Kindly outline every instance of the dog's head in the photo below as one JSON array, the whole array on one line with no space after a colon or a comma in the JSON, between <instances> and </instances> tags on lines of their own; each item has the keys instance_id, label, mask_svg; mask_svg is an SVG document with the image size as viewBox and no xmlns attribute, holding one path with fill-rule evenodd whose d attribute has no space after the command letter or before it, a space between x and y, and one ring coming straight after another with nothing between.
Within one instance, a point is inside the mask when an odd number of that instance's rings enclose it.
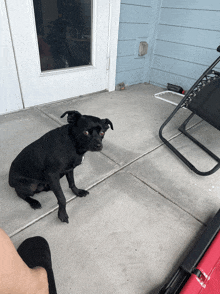
<instances>
[{"instance_id":1,"label":"dog's head","mask_svg":"<svg viewBox=\"0 0 220 294\"><path fill-rule=\"evenodd\" d=\"M67 113L67 122L71 125L70 131L77 145L77 148L83 152L88 151L101 151L103 147L102 142L103 137L104 139L105 132L109 129L109 125L113 131L113 126L112 122L108 119L101 119L97 117L93 116L83 115L76 111L66 111L60 118L64 117Z\"/></svg>"}]
</instances>

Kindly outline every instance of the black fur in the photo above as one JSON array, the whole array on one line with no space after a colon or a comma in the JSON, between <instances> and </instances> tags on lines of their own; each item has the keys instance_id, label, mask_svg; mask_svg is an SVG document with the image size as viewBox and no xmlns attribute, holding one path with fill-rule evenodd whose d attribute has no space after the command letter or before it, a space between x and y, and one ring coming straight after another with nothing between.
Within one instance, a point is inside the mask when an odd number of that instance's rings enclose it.
<instances>
[{"instance_id":1,"label":"black fur","mask_svg":"<svg viewBox=\"0 0 220 294\"><path fill-rule=\"evenodd\" d=\"M103 147L102 142L105 133L110 126L113 131L113 123L108 119L102 119L92 116L82 115L77 111L66 111L61 117L68 115L67 120L69 124L63 126L50 131L23 149L18 155L12 163L9 174L9 185L15 188L17 195L29 203L33 209L41 208L41 204L36 200L30 197L37 193L52 190L57 198L59 206L58 215L61 221L68 223L68 216L66 212L66 200L60 185L60 178L66 175L69 186L74 194L80 197L86 196L89 192L85 190L78 189L75 185L73 173L74 168L82 162L83 155L88 151L101 151Z\"/></svg>"}]
</instances>

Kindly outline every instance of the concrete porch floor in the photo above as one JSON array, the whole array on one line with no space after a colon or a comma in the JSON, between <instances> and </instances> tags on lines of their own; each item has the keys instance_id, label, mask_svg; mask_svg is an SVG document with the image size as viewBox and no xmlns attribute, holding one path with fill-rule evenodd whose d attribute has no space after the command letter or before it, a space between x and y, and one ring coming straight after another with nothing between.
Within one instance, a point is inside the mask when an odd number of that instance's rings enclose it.
<instances>
[{"instance_id":1,"label":"concrete porch floor","mask_svg":"<svg viewBox=\"0 0 220 294\"><path fill-rule=\"evenodd\" d=\"M16 248L26 238L38 235L45 237L50 244L54 271L58 293L75 294L156 294L165 281L174 273L195 242L209 220L213 217L220 207L220 170L210 176L202 177L190 171L158 138L158 129L175 107L171 104L154 98L154 94L161 91L161 88L147 84L140 84L129 87L123 91L98 93L32 108L0 117L1 147L1 170L0 225L11 238ZM76 168L75 177L78 188L89 189L90 194L84 198L75 198L69 189L66 179L62 179L61 183L68 202L67 209L69 216L69 224L63 223L57 218L57 208L56 199L52 192L42 193L36 196L43 206L41 210L32 210L28 204L17 197L15 191L8 184L8 173L11 163L15 157L24 147L50 130L66 123L66 118L59 119L66 110L77 110L82 113L110 119L114 126L114 131L108 130L105 137L103 151L99 153L86 153L84 163ZM206 170L215 164L178 132L177 128L188 114L188 110L182 109L165 130L165 135L201 169ZM190 131L220 156L219 146L220 142L219 131L196 118L190 125Z\"/></svg>"}]
</instances>

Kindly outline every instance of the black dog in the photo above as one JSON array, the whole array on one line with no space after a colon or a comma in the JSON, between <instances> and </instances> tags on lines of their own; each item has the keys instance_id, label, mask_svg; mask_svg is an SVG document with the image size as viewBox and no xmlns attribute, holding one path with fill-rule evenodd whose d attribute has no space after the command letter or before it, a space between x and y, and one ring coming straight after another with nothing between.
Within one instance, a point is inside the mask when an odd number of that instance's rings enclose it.
<instances>
[{"instance_id":1,"label":"black dog","mask_svg":"<svg viewBox=\"0 0 220 294\"><path fill-rule=\"evenodd\" d=\"M67 121L70 123L50 131L40 138L29 145L21 151L12 163L9 174L9 185L15 188L17 195L30 204L33 209L41 208L41 204L36 200L30 197L39 192L52 190L57 198L59 206L58 216L61 221L68 223L68 216L66 212L66 200L60 184L60 178L66 175L69 186L74 194L80 197L86 196L89 192L85 190L78 189L75 185L73 174L73 169L81 163L85 152L90 151L101 151L103 147L102 142L105 133L110 126L113 131L113 123L108 119L102 119L92 116L82 115L77 111L66 111L61 118L68 114Z\"/></svg>"}]
</instances>

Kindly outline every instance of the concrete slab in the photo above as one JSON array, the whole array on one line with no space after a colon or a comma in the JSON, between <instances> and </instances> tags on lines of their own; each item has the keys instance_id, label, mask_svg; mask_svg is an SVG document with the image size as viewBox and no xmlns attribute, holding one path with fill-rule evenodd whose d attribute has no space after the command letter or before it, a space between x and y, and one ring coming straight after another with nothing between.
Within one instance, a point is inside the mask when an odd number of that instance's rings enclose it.
<instances>
[{"instance_id":1,"label":"concrete slab","mask_svg":"<svg viewBox=\"0 0 220 294\"><path fill-rule=\"evenodd\" d=\"M137 177L142 180L148 185L163 195L168 199L204 223L217 212L220 207L220 169L212 175L203 177L195 174L183 163L175 155L168 147L162 146L153 152L145 156L125 169ZM187 138L185 136L181 135L171 141L173 145L199 169L203 171L207 171L216 165L215 161L209 158L209 156L202 151ZM190 130L190 133L202 142L206 146L212 150L216 155L220 156L219 146L220 142L219 131L215 129L207 123L203 122Z\"/></svg>"},{"instance_id":2,"label":"concrete slab","mask_svg":"<svg viewBox=\"0 0 220 294\"><path fill-rule=\"evenodd\" d=\"M37 109L31 109L0 117L0 123L1 144L0 149L1 155L1 178L0 187L1 191L0 204L1 209L0 218L1 227L10 235L22 229L51 211L53 211L57 206L57 200L52 192L44 192L37 195L36 198L42 203L42 209L38 210L31 209L30 206L16 195L15 190L8 185L8 175L11 163L20 151L26 146L50 130L59 126L59 124L48 117ZM87 189L111 174L118 168L118 165L113 162L101 153L87 153L83 164L76 168L75 174L76 184L80 187ZM74 196L68 187L66 179L62 179L61 183L67 200L73 198Z\"/></svg>"},{"instance_id":3,"label":"concrete slab","mask_svg":"<svg viewBox=\"0 0 220 294\"><path fill-rule=\"evenodd\" d=\"M58 221L54 212L13 237L12 240L16 247L26 238L37 235L45 237L49 242L52 253L54 270L58 292L70 294L75 293L107 294L118 293L122 294L147 293L156 294L166 278L178 267L180 262L189 250L203 226L191 216L131 175L124 172L120 172L91 189L91 194L82 199L77 198L68 204L68 210L70 217L70 224L64 224Z\"/></svg>"},{"instance_id":4,"label":"concrete slab","mask_svg":"<svg viewBox=\"0 0 220 294\"><path fill-rule=\"evenodd\" d=\"M154 94L163 90L158 87L146 84L130 86L124 91L110 93L104 92L39 107L0 117L1 150L1 177L0 220L1 226L11 237L16 247L27 237L41 235L48 239L51 247L55 274L59 293L133 294L142 293L156 294L168 276L172 275L192 246L203 226L217 211L220 205L220 184L218 179L220 171L209 177L196 176L160 141L158 134L159 128L175 107L171 104L154 98ZM85 199L75 198L68 187L66 179L62 179L61 184L68 200L67 211L70 217L70 224L61 223L57 216L57 206L55 196L50 192L40 194L36 196L44 208L37 211L32 210L27 203L17 197L13 189L8 186L8 173L11 162L24 147L51 129L67 122L59 117L64 111L75 109L84 113L111 119L114 125L114 131L109 130L105 135L103 153L87 153L83 164L76 168L76 183L79 188L89 189L90 193ZM202 154L183 136L179 136L178 127L190 113L186 110L182 109L165 130L164 135L169 139L198 165L203 169L213 166L213 162ZM219 155L219 131L196 119L190 123L190 132L201 138L207 146Z\"/></svg>"},{"instance_id":5,"label":"concrete slab","mask_svg":"<svg viewBox=\"0 0 220 294\"><path fill-rule=\"evenodd\" d=\"M3 169L8 168L13 160L22 149L35 140L50 130L59 126L59 124L49 118L45 114L34 108L29 109L13 113L0 116L0 125L1 143L0 147L2 156L0 159L4 161L0 163Z\"/></svg>"},{"instance_id":6,"label":"concrete slab","mask_svg":"<svg viewBox=\"0 0 220 294\"><path fill-rule=\"evenodd\" d=\"M103 153L121 166L126 164L137 158L144 153L148 152L161 144L158 135L159 128L175 107L169 103L154 98L154 94L161 91L161 88L148 84L139 84L127 88L127 90L108 93L106 92L90 95L80 98L67 100L58 104L52 104L39 107L40 110L61 123L66 123L66 119L60 119L61 114L68 110L77 110L83 114L87 114L97 116L101 118L109 118L113 123L114 127L114 131L109 130L106 134L104 145ZM177 127L190 113L186 110L181 110L177 118L173 119L169 126L165 129L165 133L170 138L178 133ZM198 120L192 120L192 124L198 122Z\"/></svg>"}]
</instances>

